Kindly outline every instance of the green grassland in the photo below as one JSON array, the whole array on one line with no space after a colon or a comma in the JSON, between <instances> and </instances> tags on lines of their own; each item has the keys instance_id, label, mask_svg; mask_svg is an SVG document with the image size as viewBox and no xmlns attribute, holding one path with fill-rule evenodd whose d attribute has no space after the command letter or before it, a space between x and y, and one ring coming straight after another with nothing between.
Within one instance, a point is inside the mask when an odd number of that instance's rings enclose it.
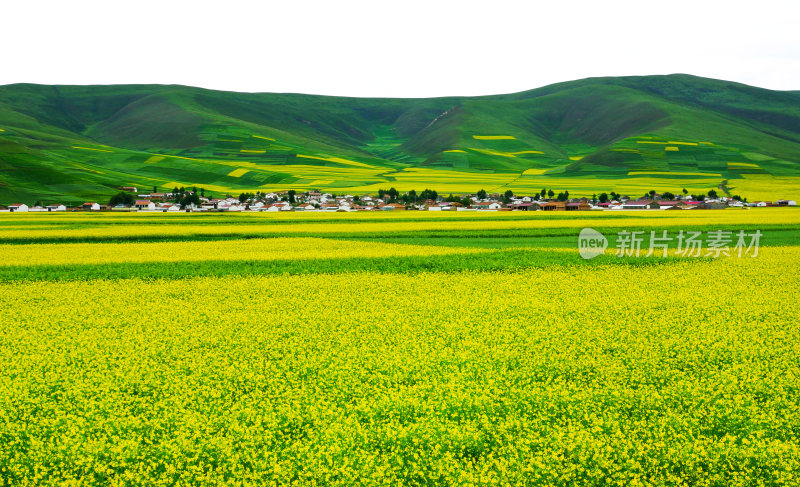
<instances>
[{"instance_id":1,"label":"green grassland","mask_svg":"<svg viewBox=\"0 0 800 487\"><path fill-rule=\"evenodd\" d=\"M612 190L637 196L651 189L676 192L684 188L696 193L724 187L751 200L800 197L800 97L794 92L776 92L738 84L683 75L586 79L508 95L422 99L369 99L286 94L231 93L179 86L144 85L116 86L63 86L11 85L0 87L0 204L35 200L77 202L88 199L106 200L118 186L152 187L197 186L218 193L250 191L322 189L337 192L363 193L393 186L402 191L430 187L442 193L486 191L529 193L548 187L582 196Z\"/></svg>"},{"instance_id":2,"label":"green grassland","mask_svg":"<svg viewBox=\"0 0 800 487\"><path fill-rule=\"evenodd\" d=\"M791 207L748 210L494 213L202 214L0 213L0 407L0 485L400 485L705 486L797 485L800 474L800 304L797 300L800 211ZM615 234L622 230L657 232L728 230L763 233L758 257L614 257ZM611 238L609 252L590 261L578 257L577 232L589 225Z\"/></svg>"}]
</instances>

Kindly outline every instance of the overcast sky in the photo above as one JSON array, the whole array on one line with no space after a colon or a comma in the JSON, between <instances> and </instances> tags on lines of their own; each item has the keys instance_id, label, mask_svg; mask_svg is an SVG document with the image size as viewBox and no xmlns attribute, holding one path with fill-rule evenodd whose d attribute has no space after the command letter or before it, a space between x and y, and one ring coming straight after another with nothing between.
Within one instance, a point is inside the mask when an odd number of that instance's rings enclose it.
<instances>
[{"instance_id":1,"label":"overcast sky","mask_svg":"<svg viewBox=\"0 0 800 487\"><path fill-rule=\"evenodd\" d=\"M52 2L29 0L4 3L0 9L0 84L27 82L50 84L174 83L217 89L256 92L297 92L336 95L408 97L493 94L520 91L556 82L595 76L683 73L736 81L773 89L800 90L799 1L765 0L744 2L707 0L657 2L639 1L421 1L239 1L92 1L76 0Z\"/></svg>"}]
</instances>

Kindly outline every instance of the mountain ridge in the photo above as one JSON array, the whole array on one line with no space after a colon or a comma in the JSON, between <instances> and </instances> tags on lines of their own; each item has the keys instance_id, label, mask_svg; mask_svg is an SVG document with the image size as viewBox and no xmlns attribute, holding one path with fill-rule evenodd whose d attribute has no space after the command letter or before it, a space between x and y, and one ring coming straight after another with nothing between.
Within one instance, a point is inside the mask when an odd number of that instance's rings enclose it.
<instances>
[{"instance_id":1,"label":"mountain ridge","mask_svg":"<svg viewBox=\"0 0 800 487\"><path fill-rule=\"evenodd\" d=\"M679 74L673 75L586 78L515 93L469 97L404 98L341 97L284 93L239 93L176 85L40 85L24 83L0 86L0 204L25 199L78 201L105 197L121 186L201 186L217 192L322 189L343 192L375 192L379 188L418 189L430 187L444 193L489 190L537 191L544 186L587 195L607 190L632 192L642 188L675 191L682 184L698 190L718 188L722 183L753 198L765 196L767 187L778 189L787 197L800 194L800 92L768 90L731 82Z\"/></svg>"}]
</instances>

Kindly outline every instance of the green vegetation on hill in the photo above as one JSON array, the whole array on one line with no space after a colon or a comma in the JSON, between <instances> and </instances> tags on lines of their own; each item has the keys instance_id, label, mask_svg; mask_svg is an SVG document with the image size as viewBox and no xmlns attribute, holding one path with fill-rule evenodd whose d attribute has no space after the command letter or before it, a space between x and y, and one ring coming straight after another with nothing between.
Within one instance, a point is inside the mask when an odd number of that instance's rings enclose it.
<instances>
[{"instance_id":1,"label":"green vegetation on hill","mask_svg":"<svg viewBox=\"0 0 800 487\"><path fill-rule=\"evenodd\" d=\"M717 188L727 179L727 188L751 199L800 198L800 93L777 92L734 83L681 75L640 77L594 78L557 84L526 92L496 96L419 99L344 98L293 94L260 94L221 92L181 86L145 85L93 86L48 86L21 84L0 87L0 204L34 200L76 202L86 199L106 200L120 186L197 186L218 192L317 188L343 192L374 192L390 185L402 190L432 187L444 192L499 191L532 192L548 187L568 190L576 196L608 191L639 194L650 189L704 191Z\"/></svg>"}]
</instances>

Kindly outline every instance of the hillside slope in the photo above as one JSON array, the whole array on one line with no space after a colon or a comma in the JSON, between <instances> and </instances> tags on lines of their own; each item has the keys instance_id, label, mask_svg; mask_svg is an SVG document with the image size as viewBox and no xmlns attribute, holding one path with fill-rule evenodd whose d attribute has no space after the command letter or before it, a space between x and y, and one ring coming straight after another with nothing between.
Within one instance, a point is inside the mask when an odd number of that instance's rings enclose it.
<instances>
[{"instance_id":1,"label":"hillside slope","mask_svg":"<svg viewBox=\"0 0 800 487\"><path fill-rule=\"evenodd\" d=\"M753 199L800 198L800 93L767 90L734 83L682 75L587 79L557 84L525 92L495 96L418 99L343 98L294 94L261 94L222 92L182 86L147 85L75 86L8 85L0 87L0 203L96 199L104 201L120 186L156 187L197 186L218 193L264 190L321 188L337 192L370 192L393 186L401 190L433 188L441 192L498 191L534 192L544 187L587 195L612 190L638 195L652 189L706 191L720 186Z\"/></svg>"}]
</instances>

